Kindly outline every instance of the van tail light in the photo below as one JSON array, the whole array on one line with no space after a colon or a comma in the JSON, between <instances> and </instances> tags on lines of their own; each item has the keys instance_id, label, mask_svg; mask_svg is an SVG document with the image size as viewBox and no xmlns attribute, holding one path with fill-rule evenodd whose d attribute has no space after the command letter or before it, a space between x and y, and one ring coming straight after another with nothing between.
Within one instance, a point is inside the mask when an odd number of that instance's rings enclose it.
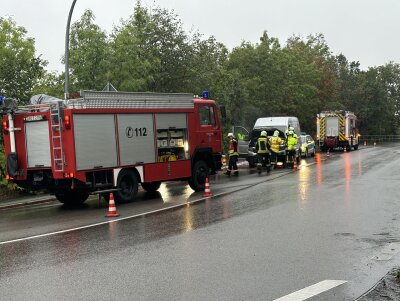
<instances>
[{"instance_id":1,"label":"van tail light","mask_svg":"<svg viewBox=\"0 0 400 301\"><path fill-rule=\"evenodd\" d=\"M71 123L69 114L68 116L67 114L64 118L64 125L65 129L70 129L71 127Z\"/></svg>"},{"instance_id":2,"label":"van tail light","mask_svg":"<svg viewBox=\"0 0 400 301\"><path fill-rule=\"evenodd\" d=\"M8 121L3 121L2 126L3 124L3 132L6 136L9 132L8 125Z\"/></svg>"}]
</instances>

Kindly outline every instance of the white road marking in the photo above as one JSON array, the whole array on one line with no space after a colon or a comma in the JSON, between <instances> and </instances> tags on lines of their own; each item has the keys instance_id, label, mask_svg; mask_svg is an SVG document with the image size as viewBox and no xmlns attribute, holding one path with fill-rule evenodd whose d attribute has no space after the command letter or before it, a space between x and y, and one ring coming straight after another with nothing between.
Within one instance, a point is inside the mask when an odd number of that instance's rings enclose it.
<instances>
[{"instance_id":1,"label":"white road marking","mask_svg":"<svg viewBox=\"0 0 400 301\"><path fill-rule=\"evenodd\" d=\"M142 213L120 218L115 218L111 220L106 221L73 228L37 235L17 239L6 241L0 242L0 245L4 245L6 244L39 238L60 234L66 233L79 230L90 228L102 225L120 221L133 218L144 216L156 213L163 211L170 210L175 208L187 206L207 199L209 197L203 197L198 199L175 205L170 206L163 208L151 211L144 212ZM217 194L213 194L212 197L213 198L227 194L228 192L222 192Z\"/></svg>"},{"instance_id":2,"label":"white road marking","mask_svg":"<svg viewBox=\"0 0 400 301\"><path fill-rule=\"evenodd\" d=\"M338 280L325 280L320 282L300 290L290 294L274 300L275 301L301 301L306 300L343 284L347 282L348 281Z\"/></svg>"},{"instance_id":3,"label":"white road marking","mask_svg":"<svg viewBox=\"0 0 400 301\"><path fill-rule=\"evenodd\" d=\"M237 191L241 189L246 189L241 187L241 188L231 191L223 192L214 194L210 197L202 197L198 199L175 205L151 211L145 212L138 214L120 218L116 218L102 222L91 224L84 226L78 227L57 231L27 237L11 240L0 242L0 246L3 245L18 242L40 238L46 237L59 234L68 233L74 231L90 228L111 223L133 218L144 216L160 212L190 205L198 202L203 201L209 198L215 198L219 196L223 196ZM286 173L279 174L275 177L268 179L251 184L246 184L247 188L255 186L264 182L270 181L283 176L291 172L289 171Z\"/></svg>"}]
</instances>

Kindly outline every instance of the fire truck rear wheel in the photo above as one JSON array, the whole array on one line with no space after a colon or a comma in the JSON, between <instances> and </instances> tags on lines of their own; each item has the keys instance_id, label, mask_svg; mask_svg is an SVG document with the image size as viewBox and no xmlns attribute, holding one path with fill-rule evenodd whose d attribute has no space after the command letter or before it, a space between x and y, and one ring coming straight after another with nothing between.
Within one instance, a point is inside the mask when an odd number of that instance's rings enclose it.
<instances>
[{"instance_id":1,"label":"fire truck rear wheel","mask_svg":"<svg viewBox=\"0 0 400 301\"><path fill-rule=\"evenodd\" d=\"M161 182L157 181L159 182L157 182L141 183L142 188L146 191L149 192L153 192L157 191L160 187L161 186Z\"/></svg>"},{"instance_id":2,"label":"fire truck rear wheel","mask_svg":"<svg viewBox=\"0 0 400 301\"><path fill-rule=\"evenodd\" d=\"M55 197L56 195L57 200L66 205L72 206L75 205L79 205L86 201L89 195L89 194L86 190L80 189L73 189L75 190L68 189L64 189L59 191L55 192Z\"/></svg>"},{"instance_id":3,"label":"fire truck rear wheel","mask_svg":"<svg viewBox=\"0 0 400 301\"><path fill-rule=\"evenodd\" d=\"M189 185L193 190L198 191L203 191L205 188L205 180L209 175L209 167L205 161L201 160L198 160L194 165L192 171L192 176L190 180L189 181Z\"/></svg>"},{"instance_id":4,"label":"fire truck rear wheel","mask_svg":"<svg viewBox=\"0 0 400 301\"><path fill-rule=\"evenodd\" d=\"M136 173L133 170L125 169L119 173L117 183L117 188L121 190L114 192L115 200L118 203L123 203L133 201L138 191L138 181Z\"/></svg>"}]
</instances>

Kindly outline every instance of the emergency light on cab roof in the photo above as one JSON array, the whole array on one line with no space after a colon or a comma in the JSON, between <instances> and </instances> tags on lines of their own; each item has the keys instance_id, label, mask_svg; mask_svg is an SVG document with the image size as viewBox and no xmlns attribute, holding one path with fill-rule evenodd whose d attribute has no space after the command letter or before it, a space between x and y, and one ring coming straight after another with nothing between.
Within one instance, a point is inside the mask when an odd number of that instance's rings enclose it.
<instances>
[{"instance_id":1,"label":"emergency light on cab roof","mask_svg":"<svg viewBox=\"0 0 400 301\"><path fill-rule=\"evenodd\" d=\"M209 91L203 91L202 94L202 98L205 99L209 99Z\"/></svg>"}]
</instances>

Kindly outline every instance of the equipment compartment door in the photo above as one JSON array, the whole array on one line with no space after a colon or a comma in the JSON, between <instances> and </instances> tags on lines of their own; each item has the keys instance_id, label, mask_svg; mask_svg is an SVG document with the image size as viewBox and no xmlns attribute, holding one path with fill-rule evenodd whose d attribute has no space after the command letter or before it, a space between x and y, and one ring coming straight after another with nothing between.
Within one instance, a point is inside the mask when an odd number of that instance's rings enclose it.
<instances>
[{"instance_id":1,"label":"equipment compartment door","mask_svg":"<svg viewBox=\"0 0 400 301\"><path fill-rule=\"evenodd\" d=\"M49 123L46 119L46 121L39 121L27 122L25 123L26 143L28 168L43 167L51 167L50 141L49 134Z\"/></svg>"},{"instance_id":2,"label":"equipment compartment door","mask_svg":"<svg viewBox=\"0 0 400 301\"><path fill-rule=\"evenodd\" d=\"M337 137L339 134L339 118L337 117L327 117L326 120L326 136L329 137Z\"/></svg>"},{"instance_id":3,"label":"equipment compartment door","mask_svg":"<svg viewBox=\"0 0 400 301\"><path fill-rule=\"evenodd\" d=\"M149 163L154 163L156 158L155 151L154 125L153 114L118 114L118 130L120 154L120 162L121 166Z\"/></svg>"},{"instance_id":4,"label":"equipment compartment door","mask_svg":"<svg viewBox=\"0 0 400 301\"><path fill-rule=\"evenodd\" d=\"M76 161L77 169L81 170L101 168L112 167L117 166L117 147L115 125L115 119L114 114L74 114L73 118L76 154Z\"/></svg>"}]
</instances>

